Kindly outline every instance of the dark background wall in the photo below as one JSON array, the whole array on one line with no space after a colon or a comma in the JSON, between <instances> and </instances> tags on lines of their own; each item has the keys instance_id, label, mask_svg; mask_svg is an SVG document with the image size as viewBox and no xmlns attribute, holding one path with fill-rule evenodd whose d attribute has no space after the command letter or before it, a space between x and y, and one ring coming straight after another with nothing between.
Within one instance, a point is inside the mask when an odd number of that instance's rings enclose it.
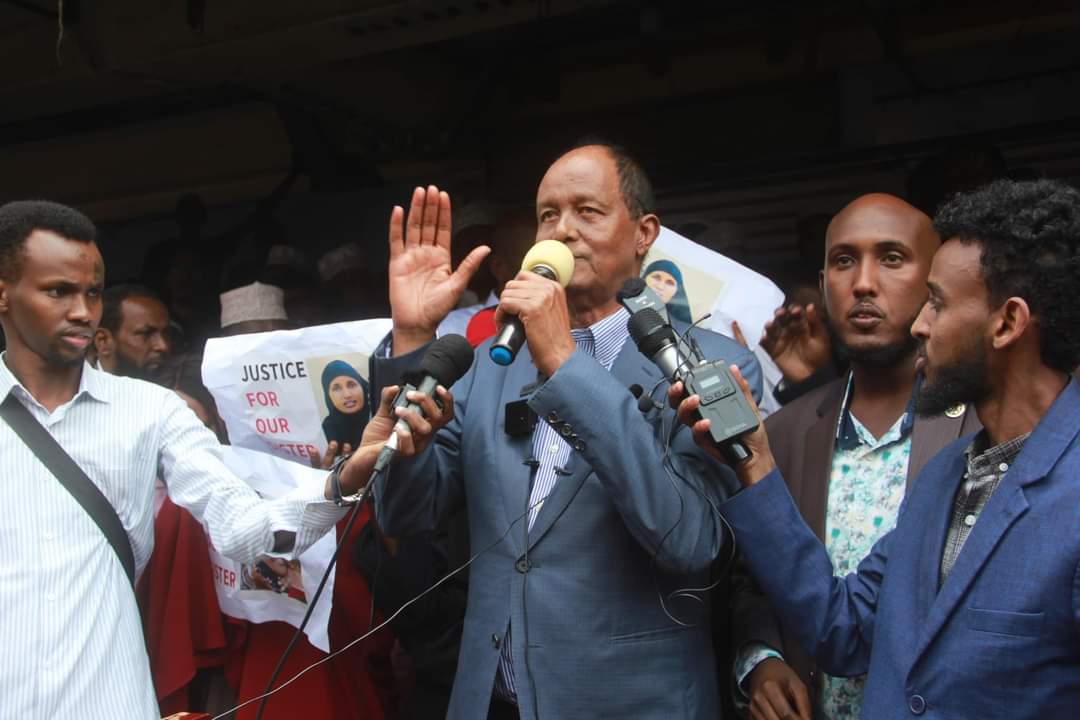
<instances>
[{"instance_id":1,"label":"dark background wall","mask_svg":"<svg viewBox=\"0 0 1080 720\"><path fill-rule=\"evenodd\" d=\"M584 133L598 132L625 143L640 155L656 181L666 225L690 228L702 241L780 276L796 263L796 223L816 214L832 212L856 194L878 189L906 194L910 173L928 157L956 147L999 152L1009 172L1067 178L1080 176L1080 3L1008 0L986 2L897 0L655 2L486 0L476 1L307 0L299 4L246 0L65 0L63 18L48 0L0 0L0 200L41 195L77 205L102 223L111 279L137 274L145 246L176 233L170 215L179 195L196 191L210 207L210 232L239 222L291 172L298 178L275 212L286 240L314 256L347 240L369 247L373 263L383 263L386 217L416 183L439 183L460 203L483 195L502 202L530 202L541 172L558 150Z\"/></svg>"}]
</instances>

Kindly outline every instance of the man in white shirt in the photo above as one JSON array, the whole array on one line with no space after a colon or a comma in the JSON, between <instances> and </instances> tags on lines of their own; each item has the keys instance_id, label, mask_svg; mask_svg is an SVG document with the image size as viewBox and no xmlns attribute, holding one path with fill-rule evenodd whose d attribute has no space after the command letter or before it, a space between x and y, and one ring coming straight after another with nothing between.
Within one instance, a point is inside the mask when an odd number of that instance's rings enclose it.
<instances>
[{"instance_id":1,"label":"man in white shirt","mask_svg":"<svg viewBox=\"0 0 1080 720\"><path fill-rule=\"evenodd\" d=\"M172 499L202 521L219 552L242 562L270 552L299 554L334 525L343 513L329 498L355 492L361 457L371 461L370 453L356 456L340 473L340 493L329 477L325 487L299 489L275 501L264 501L222 464L218 441L173 392L138 380L105 374L85 363L101 315L104 268L93 222L75 210L50 202L36 201L0 205L0 321L8 346L0 361L0 402L13 395L80 466L116 511L133 550L136 574L146 565L153 546L153 495L155 476L163 477ZM0 422L0 504L6 515L0 526L0 690L0 716L21 718L112 717L148 720L159 718L134 596L120 560L93 519L5 422Z\"/></svg>"}]
</instances>

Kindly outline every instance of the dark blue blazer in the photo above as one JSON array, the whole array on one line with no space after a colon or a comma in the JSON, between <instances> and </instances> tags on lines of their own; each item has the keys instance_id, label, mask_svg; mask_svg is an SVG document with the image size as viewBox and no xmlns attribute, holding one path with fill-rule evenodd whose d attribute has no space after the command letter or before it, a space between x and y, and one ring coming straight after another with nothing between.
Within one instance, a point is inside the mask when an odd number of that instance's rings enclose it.
<instances>
[{"instance_id":1,"label":"dark blue blazer","mask_svg":"<svg viewBox=\"0 0 1080 720\"><path fill-rule=\"evenodd\" d=\"M717 718L718 694L707 604L671 594L678 589L707 587L710 567L722 551L731 551L714 508L734 489L734 477L694 445L688 428L679 425L668 408L642 413L628 387L635 383L648 390L661 378L658 369L628 340L609 371L579 350L549 379L541 383L526 346L508 368L490 362L487 342L479 347L473 368L454 386L455 415L424 454L400 464L376 484L376 510L380 526L392 537L434 528L440 518L466 503L472 552L479 554L469 569L469 593L458 665L449 717L485 719L508 624L522 718ZM510 436L504 423L506 404L525 399L539 418L578 440L563 473L528 531L525 517L531 480L532 432ZM728 339L706 331L694 331L707 357L736 362L759 393L761 371L752 354ZM375 361L379 381L388 382L418 362L421 350L402 357ZM661 461L670 440L670 473Z\"/></svg>"},{"instance_id":2,"label":"dark blue blazer","mask_svg":"<svg viewBox=\"0 0 1080 720\"><path fill-rule=\"evenodd\" d=\"M884 536L851 576L835 579L824 547L802 520L778 470L723 504L722 511L733 527L743 552L782 620L830 675L869 674L864 701L863 718L1003 718L1012 719L1080 718L1080 385L1072 379L1030 436L978 519L950 575L939 590L939 570L955 495L966 469L964 451L972 435L950 444L925 467L903 504L896 529Z\"/></svg>"}]
</instances>

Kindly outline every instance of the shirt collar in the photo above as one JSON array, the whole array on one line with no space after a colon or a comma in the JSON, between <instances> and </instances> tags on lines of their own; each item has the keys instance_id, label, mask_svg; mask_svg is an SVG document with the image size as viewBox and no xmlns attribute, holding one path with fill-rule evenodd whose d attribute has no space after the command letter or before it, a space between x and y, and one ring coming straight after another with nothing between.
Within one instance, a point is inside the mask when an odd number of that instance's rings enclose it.
<instances>
[{"instance_id":1,"label":"shirt collar","mask_svg":"<svg viewBox=\"0 0 1080 720\"><path fill-rule=\"evenodd\" d=\"M570 332L576 342L592 340L594 358L609 371L629 336L627 323L629 318L629 312L624 308L620 307L617 311L594 323L587 328L575 329Z\"/></svg>"},{"instance_id":2,"label":"shirt collar","mask_svg":"<svg viewBox=\"0 0 1080 720\"><path fill-rule=\"evenodd\" d=\"M102 377L102 372L92 367L88 362L84 362L78 390L72 400L76 399L84 393L96 400L102 402L110 402L112 397ZM7 366L6 351L0 354L0 400L6 397L15 388L27 398L33 399L31 394L25 389Z\"/></svg>"},{"instance_id":3,"label":"shirt collar","mask_svg":"<svg viewBox=\"0 0 1080 720\"><path fill-rule=\"evenodd\" d=\"M96 400L107 403L112 401L113 397L107 384L106 377L107 373L91 365L87 361L84 365L80 386L80 392L85 391Z\"/></svg>"},{"instance_id":4,"label":"shirt collar","mask_svg":"<svg viewBox=\"0 0 1080 720\"><path fill-rule=\"evenodd\" d=\"M1004 473L1012 464L1021 451L1031 433L1027 433L989 448L985 447L989 444L989 436L984 428L975 437L965 450L966 463L969 477L976 477L993 473Z\"/></svg>"},{"instance_id":5,"label":"shirt collar","mask_svg":"<svg viewBox=\"0 0 1080 720\"><path fill-rule=\"evenodd\" d=\"M840 450L851 450L859 446L861 440L850 412L850 407L854 386L853 373L849 372L841 413L838 423L836 438L836 448ZM915 399L921 385L921 375L917 375L915 381L910 398L904 413L901 418L899 432L899 439L905 438L912 430L915 417Z\"/></svg>"}]
</instances>

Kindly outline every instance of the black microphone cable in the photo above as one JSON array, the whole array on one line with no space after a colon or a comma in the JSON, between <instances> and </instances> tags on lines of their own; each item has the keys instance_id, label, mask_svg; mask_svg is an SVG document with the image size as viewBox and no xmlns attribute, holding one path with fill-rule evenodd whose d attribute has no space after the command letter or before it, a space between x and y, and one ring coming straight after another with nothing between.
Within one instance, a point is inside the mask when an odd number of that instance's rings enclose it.
<instances>
[{"instance_id":1,"label":"black microphone cable","mask_svg":"<svg viewBox=\"0 0 1080 720\"><path fill-rule=\"evenodd\" d=\"M674 616L669 609L667 602L677 598L692 600L704 606L704 601L697 593L708 593L720 584L733 565L737 552L734 532L712 499L680 473L672 458L671 443L679 427L677 419L673 418L669 428L664 428L665 421L661 419L661 435L664 439L663 451L661 462L666 478L680 500L680 514L674 525L664 534L652 556L652 571L657 584L658 601L663 612L673 622L683 627L694 627L697 623L687 623ZM729 555L715 581L703 587L691 587L675 589L665 595L659 587L658 568L658 559L666 542L682 521L685 510L685 499L676 482L676 477L683 484L700 496L709 506L711 513L720 522L722 535L730 538L731 548ZM689 331L710 316L706 314L688 327L686 332L682 334L672 328L677 340L677 352L682 355L681 347L686 346L690 357L695 353L701 358L701 352ZM661 378L650 392L650 397L662 383L669 379Z\"/></svg>"},{"instance_id":2,"label":"black microphone cable","mask_svg":"<svg viewBox=\"0 0 1080 720\"><path fill-rule=\"evenodd\" d=\"M214 716L210 720L225 720L238 711L252 704L266 699L287 687L307 673L344 653L388 625L408 608L470 566L480 557L494 549L506 539L516 523L526 517L533 508L539 506L539 502L532 505L522 514L513 519L502 534L493 542L475 553L465 562L449 572L426 589L409 600L375 627L342 647L299 671L279 686L247 700Z\"/></svg>"},{"instance_id":3,"label":"black microphone cable","mask_svg":"<svg viewBox=\"0 0 1080 720\"><path fill-rule=\"evenodd\" d=\"M261 720L274 684L284 667L287 659L301 638L320 598L330 575L335 566L341 551L351 531L363 503L367 501L369 494L374 482L382 472L374 472L360 491L360 499L354 504L334 552L311 600L299 626L295 630L286 648L278 662L268 682L256 714L256 720ZM372 594L372 605L374 608L374 598Z\"/></svg>"}]
</instances>

